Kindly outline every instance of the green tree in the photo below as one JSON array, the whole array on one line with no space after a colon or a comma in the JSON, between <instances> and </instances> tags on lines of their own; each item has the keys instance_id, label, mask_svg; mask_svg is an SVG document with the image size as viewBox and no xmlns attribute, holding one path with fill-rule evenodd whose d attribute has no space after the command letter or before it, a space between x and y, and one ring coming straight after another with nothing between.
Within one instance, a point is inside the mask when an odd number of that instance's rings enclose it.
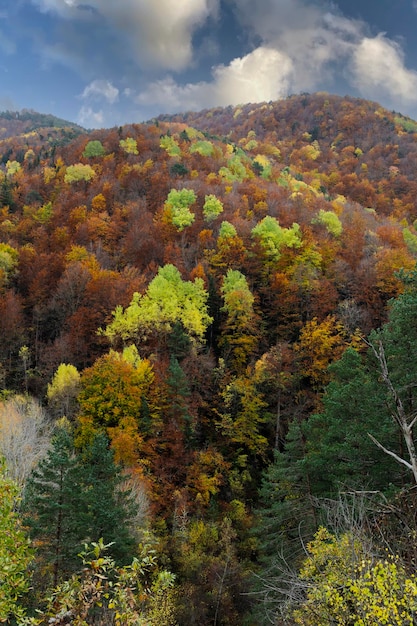
<instances>
[{"instance_id":1,"label":"green tree","mask_svg":"<svg viewBox=\"0 0 417 626\"><path fill-rule=\"evenodd\" d=\"M120 147L122 147L127 154L132 154L137 155L139 154L137 146L137 142L134 138L130 137L125 138L127 139L121 139L119 142Z\"/></svg>"},{"instance_id":2,"label":"green tree","mask_svg":"<svg viewBox=\"0 0 417 626\"><path fill-rule=\"evenodd\" d=\"M340 237L343 229L342 224L338 216L332 211L324 211L322 208L317 215L312 221L313 224L320 224L324 226L329 233L336 237Z\"/></svg>"},{"instance_id":3,"label":"green tree","mask_svg":"<svg viewBox=\"0 0 417 626\"><path fill-rule=\"evenodd\" d=\"M4 243L0 243L0 289L3 285L8 283L10 278L15 274L17 267L19 258L19 254L17 250L11 246Z\"/></svg>"},{"instance_id":4,"label":"green tree","mask_svg":"<svg viewBox=\"0 0 417 626\"><path fill-rule=\"evenodd\" d=\"M278 220L270 216L266 216L253 228L251 233L253 238L259 240L261 247L264 249L266 257L271 261L276 261L280 258L282 248L286 247L293 248L299 248L302 244L302 237L300 227L297 223L294 223L291 228L284 228L280 226Z\"/></svg>"},{"instance_id":5,"label":"green tree","mask_svg":"<svg viewBox=\"0 0 417 626\"><path fill-rule=\"evenodd\" d=\"M58 583L61 574L73 568L76 555L80 547L79 537L77 537L76 524L74 517L79 491L72 478L76 463L72 437L67 427L60 427L56 431L52 441L51 447L46 456L33 471L26 484L22 506L25 522L28 527L40 560L52 569L52 579L54 586Z\"/></svg>"},{"instance_id":6,"label":"green tree","mask_svg":"<svg viewBox=\"0 0 417 626\"><path fill-rule=\"evenodd\" d=\"M16 511L19 495L19 490L15 482L8 477L7 470L4 460L0 458L0 622L10 624L13 619L21 620L24 616L24 610L21 604L22 597L28 592L30 584L30 565L33 559L33 552L28 538L23 529L21 521Z\"/></svg>"},{"instance_id":7,"label":"green tree","mask_svg":"<svg viewBox=\"0 0 417 626\"><path fill-rule=\"evenodd\" d=\"M205 202L203 206L203 214L206 221L210 222L216 219L223 211L223 204L215 195L211 194L205 196Z\"/></svg>"},{"instance_id":8,"label":"green tree","mask_svg":"<svg viewBox=\"0 0 417 626\"><path fill-rule=\"evenodd\" d=\"M381 329L372 332L366 341L368 349L363 357L351 349L347 350L339 361L329 367L332 378L323 397L323 411L311 417L303 428L307 441L306 466L315 478L316 487L324 493L335 492L341 485L357 488L380 489L385 492L403 481L405 468L411 480L417 481L417 456L415 450L413 430L417 419L417 398L415 385L416 371L414 354L417 349L417 334L414 321L417 314L417 286L415 273L401 275L405 285L405 292L390 303L389 320Z\"/></svg>"},{"instance_id":9,"label":"green tree","mask_svg":"<svg viewBox=\"0 0 417 626\"><path fill-rule=\"evenodd\" d=\"M114 464L114 454L109 445L108 437L100 431L85 449L77 452L75 470L71 477L75 487L79 485L79 497L72 514L77 517L77 530L79 545L88 542L98 542L100 538L110 545L109 552L118 563L127 563L131 560L135 547L134 539L129 527L129 522L134 513L129 492L122 489L123 478L120 467Z\"/></svg>"},{"instance_id":10,"label":"green tree","mask_svg":"<svg viewBox=\"0 0 417 626\"><path fill-rule=\"evenodd\" d=\"M66 168L66 172L63 180L67 183L74 183L82 181L89 182L96 174L94 170L90 165L86 164L79 163L77 164L71 165Z\"/></svg>"},{"instance_id":11,"label":"green tree","mask_svg":"<svg viewBox=\"0 0 417 626\"><path fill-rule=\"evenodd\" d=\"M74 417L77 407L77 397L80 390L80 375L77 369L74 365L61 363L58 367L51 382L47 387L47 396L50 407L58 417L65 416L69 418Z\"/></svg>"},{"instance_id":12,"label":"green tree","mask_svg":"<svg viewBox=\"0 0 417 626\"><path fill-rule=\"evenodd\" d=\"M92 140L87 143L83 152L83 156L87 158L92 158L97 157L104 156L106 152L102 144L99 140Z\"/></svg>"},{"instance_id":13,"label":"green tree","mask_svg":"<svg viewBox=\"0 0 417 626\"><path fill-rule=\"evenodd\" d=\"M183 281L179 271L174 265L168 264L158 270L157 274L148 287L147 292L143 295L135 293L130 304L124 311L122 307L117 307L113 315L113 320L105 329L104 334L113 341L120 337L123 341L134 340L139 344L151 336L157 334L160 338L171 333L175 325L179 323L193 342L203 341L204 335L212 319L208 313L208 295L201 278L197 278L193 281Z\"/></svg>"},{"instance_id":14,"label":"green tree","mask_svg":"<svg viewBox=\"0 0 417 626\"><path fill-rule=\"evenodd\" d=\"M386 398L377 375L374 360L369 356L365 359L352 348L348 348L339 361L331 365L329 369L332 379L326 388L323 398L323 410L319 413L311 416L302 428L306 441L306 455L303 463L310 476L315 494L324 496L337 493L341 489L380 489L384 491L400 481L400 472L393 471L387 458L373 443L368 435L370 433L380 441L384 443L396 441L395 428L386 406Z\"/></svg>"},{"instance_id":15,"label":"green tree","mask_svg":"<svg viewBox=\"0 0 417 626\"><path fill-rule=\"evenodd\" d=\"M197 153L202 156L206 156L208 157L214 155L214 148L213 144L209 141L203 140L199 140L192 143L189 149L190 154Z\"/></svg>"},{"instance_id":16,"label":"green tree","mask_svg":"<svg viewBox=\"0 0 417 626\"><path fill-rule=\"evenodd\" d=\"M417 394L415 382L417 374L415 362L415 356L417 348L417 332L415 321L417 314L417 271L406 273L401 271L399 275L404 284L404 293L390 303L389 320L381 329L373 332L369 336L367 342L370 354L374 359L375 376L379 379L382 393L391 419L405 445L405 451L394 450L392 445L380 440L376 434L370 430L369 434L376 445L388 455L410 471L415 483L417 483L417 453L415 445L415 425L417 421Z\"/></svg>"},{"instance_id":17,"label":"green tree","mask_svg":"<svg viewBox=\"0 0 417 626\"><path fill-rule=\"evenodd\" d=\"M160 140L160 147L166 150L168 155L173 157L181 155L181 149L178 143L174 138L169 135L163 135Z\"/></svg>"},{"instance_id":18,"label":"green tree","mask_svg":"<svg viewBox=\"0 0 417 626\"><path fill-rule=\"evenodd\" d=\"M24 518L36 547L41 568L49 568L54 587L65 574L74 570L77 565L77 555L85 541L96 541L101 537L112 542L111 553L118 561L126 562L133 549L133 541L127 528L129 509L128 494L119 489L121 481L120 469L113 463L113 453L108 448L107 439L103 433L98 433L84 450L76 450L68 424L62 423L57 429L49 452L32 473L27 483L23 504Z\"/></svg>"},{"instance_id":19,"label":"green tree","mask_svg":"<svg viewBox=\"0 0 417 626\"><path fill-rule=\"evenodd\" d=\"M242 372L246 366L249 358L253 358L259 335L259 319L253 310L254 297L249 288L246 277L238 270L229 269L223 280L221 290L224 300L224 305L221 309L227 314L219 344L224 350L225 357L235 371Z\"/></svg>"},{"instance_id":20,"label":"green tree","mask_svg":"<svg viewBox=\"0 0 417 626\"><path fill-rule=\"evenodd\" d=\"M46 607L41 618L35 620L35 624L54 624L58 626L69 622L82 626L109 623L119 626L132 626L146 623L150 626L176 626L175 614L174 575L168 571L159 568L154 549L148 544L141 546L140 555L122 568L118 567L116 561L108 554L109 546L101 539L86 546L80 554L82 561L81 571L59 585L46 600Z\"/></svg>"},{"instance_id":21,"label":"green tree","mask_svg":"<svg viewBox=\"0 0 417 626\"><path fill-rule=\"evenodd\" d=\"M305 451L305 444L299 423L295 419L291 424L286 440L285 449L281 452L275 451L273 462L264 471L259 492L259 503L255 515L253 533L257 540L260 578L268 584L274 580L280 579L282 572L282 564L287 563L291 566L298 563L303 553L302 542L311 538L317 527L317 514L312 502L311 488L309 475L303 466Z\"/></svg>"},{"instance_id":22,"label":"green tree","mask_svg":"<svg viewBox=\"0 0 417 626\"><path fill-rule=\"evenodd\" d=\"M236 229L233 224L227 221L223 221L221 224L219 231L219 239L222 238L224 239L236 237L237 233Z\"/></svg>"},{"instance_id":23,"label":"green tree","mask_svg":"<svg viewBox=\"0 0 417 626\"><path fill-rule=\"evenodd\" d=\"M242 162L240 155L234 154L227 162L227 166L222 166L219 170L219 174L225 181L230 182L238 181L241 182L248 177L248 173L245 166Z\"/></svg>"},{"instance_id":24,"label":"green tree","mask_svg":"<svg viewBox=\"0 0 417 626\"><path fill-rule=\"evenodd\" d=\"M166 211L170 216L172 223L177 229L180 232L193 223L195 219L195 215L191 212L189 207L196 201L196 195L193 190L184 188L180 190L172 189L169 193L164 206Z\"/></svg>"}]
</instances>

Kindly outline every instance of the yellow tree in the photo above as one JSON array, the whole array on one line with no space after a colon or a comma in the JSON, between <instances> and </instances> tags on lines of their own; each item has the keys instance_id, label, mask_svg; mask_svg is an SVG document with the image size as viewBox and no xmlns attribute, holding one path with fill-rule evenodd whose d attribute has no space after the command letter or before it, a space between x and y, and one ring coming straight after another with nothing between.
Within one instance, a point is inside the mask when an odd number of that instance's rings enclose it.
<instances>
[{"instance_id":1,"label":"yellow tree","mask_svg":"<svg viewBox=\"0 0 417 626\"><path fill-rule=\"evenodd\" d=\"M408 575L399 557L388 554L382 558L373 556L365 538L349 531L337 537L322 527L317 532L312 542L308 543L308 556L304 561L299 574L298 586L304 588L305 592L304 598L294 610L289 611L294 623L303 626L326 626L330 624L351 624L355 626L378 626L385 624L392 626L413 626L417 609L417 578L414 574Z\"/></svg>"}]
</instances>

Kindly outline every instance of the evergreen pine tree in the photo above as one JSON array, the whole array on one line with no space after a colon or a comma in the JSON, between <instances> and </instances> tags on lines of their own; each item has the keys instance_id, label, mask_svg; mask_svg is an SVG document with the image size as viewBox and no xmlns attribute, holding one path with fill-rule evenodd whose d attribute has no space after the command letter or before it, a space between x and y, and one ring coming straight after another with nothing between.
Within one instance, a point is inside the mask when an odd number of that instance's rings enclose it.
<instances>
[{"instance_id":1,"label":"evergreen pine tree","mask_svg":"<svg viewBox=\"0 0 417 626\"><path fill-rule=\"evenodd\" d=\"M115 465L113 452L108 445L108 439L104 433L98 433L88 447L78 455L76 469L74 473L74 484L80 486L80 495L77 514L78 522L77 534L83 543L97 542L102 538L106 544L111 544L108 550L111 556L119 563L125 564L131 560L134 549L134 541L129 529L129 518L133 518L133 503L129 497L129 492L122 489L123 478L119 467Z\"/></svg>"},{"instance_id":2,"label":"evergreen pine tree","mask_svg":"<svg viewBox=\"0 0 417 626\"><path fill-rule=\"evenodd\" d=\"M32 473L28 481L23 504L25 520L37 548L41 563L50 569L54 587L62 576L74 570L80 564L77 556L85 543L102 539L107 543L111 543L110 552L117 562L127 562L132 556L134 541L128 530L128 522L131 512L128 494L121 489L122 476L118 467L114 464L112 451L108 447L107 437L99 432L84 451L75 450L72 433L65 425L57 429L47 456Z\"/></svg>"},{"instance_id":3,"label":"evergreen pine tree","mask_svg":"<svg viewBox=\"0 0 417 626\"><path fill-rule=\"evenodd\" d=\"M372 433L378 440L397 449L399 440L392 420L386 406L386 393L379 379L379 374L372 357L369 353L363 357L349 347L339 361L329 366L333 379L328 385L323 400L323 409L320 414L312 415L302 426L306 442L305 470L309 473L313 492L316 496L336 496L340 490L363 489L387 491L393 483L400 484L402 469L389 461L387 457L371 440L367 433Z\"/></svg>"},{"instance_id":4,"label":"evergreen pine tree","mask_svg":"<svg viewBox=\"0 0 417 626\"><path fill-rule=\"evenodd\" d=\"M37 553L41 561L51 568L52 582L55 587L62 574L72 570L77 562L77 553L80 547L76 531L77 524L73 513L78 510L79 488L74 479L74 473L77 461L75 455L72 435L66 427L58 427L54 435L51 447L46 456L32 472L27 482L22 505L23 514L31 536L37 549Z\"/></svg>"}]
</instances>

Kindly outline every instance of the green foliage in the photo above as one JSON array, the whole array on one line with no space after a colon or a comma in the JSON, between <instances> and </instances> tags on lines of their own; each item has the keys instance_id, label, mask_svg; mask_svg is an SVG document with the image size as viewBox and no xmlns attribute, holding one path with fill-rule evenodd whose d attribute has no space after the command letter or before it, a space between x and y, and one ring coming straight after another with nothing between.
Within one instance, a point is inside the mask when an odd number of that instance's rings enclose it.
<instances>
[{"instance_id":1,"label":"green foliage","mask_svg":"<svg viewBox=\"0 0 417 626\"><path fill-rule=\"evenodd\" d=\"M368 360L363 362L361 356L352 349L347 349L340 360L329 367L333 379L327 387L323 400L323 411L311 417L302 428L307 441L307 452L304 465L317 495L335 494L340 489L389 489L391 484L399 480L398 473L381 451L373 444L367 433L371 433L382 443L395 442L395 429L386 407L385 394L378 380L378 376L373 363Z\"/></svg>"},{"instance_id":2,"label":"green foliage","mask_svg":"<svg viewBox=\"0 0 417 626\"><path fill-rule=\"evenodd\" d=\"M403 237L409 251L413 254L417 254L417 235L412 232L409 228L405 227L403 230Z\"/></svg>"},{"instance_id":3,"label":"green foliage","mask_svg":"<svg viewBox=\"0 0 417 626\"><path fill-rule=\"evenodd\" d=\"M205 290L203 280L197 277L194 281L183 281L179 271L175 266L168 264L158 270L158 274L150 283L145 295L135 293L129 306L124 311L121 306L115 309L113 322L105 329L105 334L111 341L119 337L124 340L135 339L145 340L153 333L166 334L171 332L175 323L180 323L191 339L202 341L207 328L213 319L209 316L207 306L208 294Z\"/></svg>"},{"instance_id":4,"label":"green foliage","mask_svg":"<svg viewBox=\"0 0 417 626\"><path fill-rule=\"evenodd\" d=\"M219 174L225 181L230 182L238 181L240 182L244 180L248 177L247 171L238 154L234 154L228 161L226 166L221 167L219 170Z\"/></svg>"},{"instance_id":5,"label":"green foliage","mask_svg":"<svg viewBox=\"0 0 417 626\"><path fill-rule=\"evenodd\" d=\"M126 562L133 547L132 539L128 530L127 523L130 512L128 494L120 490L121 476L120 471L113 461L113 453L108 447L108 441L104 434L98 432L83 452L75 449L72 435L66 423L62 423L57 429L48 453L31 475L26 486L23 504L25 522L28 526L41 563L49 569L54 585L61 579L62 575L72 571L77 566L77 555L84 542L88 540L96 541L101 537L112 542L111 552L119 562Z\"/></svg>"},{"instance_id":6,"label":"green foliage","mask_svg":"<svg viewBox=\"0 0 417 626\"><path fill-rule=\"evenodd\" d=\"M47 387L47 396L50 407L53 408L56 414L70 418L74 415L77 405L76 399L80 390L80 375L77 369L74 365L61 363L58 367L51 382Z\"/></svg>"},{"instance_id":7,"label":"green foliage","mask_svg":"<svg viewBox=\"0 0 417 626\"><path fill-rule=\"evenodd\" d=\"M206 141L200 140L201 141L196 141L190 146L189 150L190 154L197 153L203 156L212 156L214 153L214 146L210 141Z\"/></svg>"},{"instance_id":8,"label":"green foliage","mask_svg":"<svg viewBox=\"0 0 417 626\"><path fill-rule=\"evenodd\" d=\"M19 172L21 170L21 166L19 162L14 160L12 161L7 161L6 166L6 177L9 179L13 178L15 174Z\"/></svg>"},{"instance_id":9,"label":"green foliage","mask_svg":"<svg viewBox=\"0 0 417 626\"><path fill-rule=\"evenodd\" d=\"M211 194L205 196L205 202L203 206L203 214L206 221L210 222L216 219L223 211L223 204L215 195Z\"/></svg>"},{"instance_id":10,"label":"green foliage","mask_svg":"<svg viewBox=\"0 0 417 626\"><path fill-rule=\"evenodd\" d=\"M172 222L179 232L180 232L193 223L195 219L195 215L188 209L196 200L196 195L193 190L184 188L180 190L172 189L169 193L164 208L170 212Z\"/></svg>"},{"instance_id":11,"label":"green foliage","mask_svg":"<svg viewBox=\"0 0 417 626\"><path fill-rule=\"evenodd\" d=\"M303 551L300 540L310 539L317 526L316 514L311 499L310 477L304 466L304 438L299 424L295 419L290 425L283 451L275 450L273 462L264 470L259 494L260 498L253 531L258 543L261 577L268 581L280 575L281 560L292 565L298 562Z\"/></svg>"},{"instance_id":12,"label":"green foliage","mask_svg":"<svg viewBox=\"0 0 417 626\"><path fill-rule=\"evenodd\" d=\"M227 221L223 221L221 224L219 231L219 239L225 239L235 237L237 234L236 227L235 229L234 225Z\"/></svg>"},{"instance_id":13,"label":"green foliage","mask_svg":"<svg viewBox=\"0 0 417 626\"><path fill-rule=\"evenodd\" d=\"M338 216L332 211L326 211L321 208L318 214L312 221L313 224L317 223L323 225L331 235L339 238L342 233L342 224Z\"/></svg>"},{"instance_id":14,"label":"green foliage","mask_svg":"<svg viewBox=\"0 0 417 626\"><path fill-rule=\"evenodd\" d=\"M24 616L24 610L21 604L22 597L28 592L30 584L30 566L33 559L33 552L26 534L23 529L21 521L16 512L17 505L19 498L19 491L17 486L8 476L4 460L0 459L0 622L10 624L13 619L21 620Z\"/></svg>"},{"instance_id":15,"label":"green foliage","mask_svg":"<svg viewBox=\"0 0 417 626\"><path fill-rule=\"evenodd\" d=\"M64 177L65 183L74 183L82 181L89 182L96 174L94 170L90 165L86 164L79 163L77 164L71 165L66 168L66 172Z\"/></svg>"},{"instance_id":16,"label":"green foliage","mask_svg":"<svg viewBox=\"0 0 417 626\"><path fill-rule=\"evenodd\" d=\"M37 210L36 214L34 216L35 220L42 224L47 224L50 220L53 214L53 207L52 202L47 202Z\"/></svg>"},{"instance_id":17,"label":"green foliage","mask_svg":"<svg viewBox=\"0 0 417 626\"><path fill-rule=\"evenodd\" d=\"M235 379L226 386L222 394L224 402L225 411L222 415L218 426L228 437L231 443L235 444L246 453L263 458L268 446L267 438L262 434L261 429L267 418L264 411L266 403L256 388L253 380L243 376Z\"/></svg>"},{"instance_id":18,"label":"green foliage","mask_svg":"<svg viewBox=\"0 0 417 626\"><path fill-rule=\"evenodd\" d=\"M189 172L188 168L182 163L178 162L175 162L170 168L170 173L174 176L179 176L183 177L187 175Z\"/></svg>"},{"instance_id":19,"label":"green foliage","mask_svg":"<svg viewBox=\"0 0 417 626\"><path fill-rule=\"evenodd\" d=\"M253 309L254 297L249 288L247 280L245 276L240 271L229 269L223 280L221 289L224 299L224 310L228 312L229 318L239 318L240 323L245 324L253 315Z\"/></svg>"},{"instance_id":20,"label":"green foliage","mask_svg":"<svg viewBox=\"0 0 417 626\"><path fill-rule=\"evenodd\" d=\"M227 312L227 318L224 324L224 329L219 344L224 350L225 358L236 372L242 371L253 354L257 344L259 331L257 324L258 319L253 309L254 297L249 288L246 277L238 270L229 269L223 280L221 290L224 300L223 311Z\"/></svg>"},{"instance_id":21,"label":"green foliage","mask_svg":"<svg viewBox=\"0 0 417 626\"><path fill-rule=\"evenodd\" d=\"M300 227L297 223L294 223L291 228L284 228L280 226L278 220L270 216L265 216L252 230L252 236L259 240L261 245L264 250L267 257L272 261L277 261L281 255L281 250L283 247L298 248L302 245L301 236L302 238Z\"/></svg>"},{"instance_id":22,"label":"green foliage","mask_svg":"<svg viewBox=\"0 0 417 626\"><path fill-rule=\"evenodd\" d=\"M119 142L120 147L128 154L132 154L137 155L139 154L137 146L137 142L134 138L130 137L125 138L127 139L121 139Z\"/></svg>"},{"instance_id":23,"label":"green foliage","mask_svg":"<svg viewBox=\"0 0 417 626\"><path fill-rule=\"evenodd\" d=\"M60 625L70 622L79 626L88 626L99 623L110 623L116 626L137 626L142 623L151 626L176 626L175 615L175 604L173 590L175 576L166 570L161 570L158 566L154 550L147 544L141 546L140 555L122 568L118 567L114 559L108 554L111 544L106 545L101 537L97 542L86 543L79 556L82 560L82 570L58 586L48 597L46 607L41 618L35 619L32 624L40 625L55 624Z\"/></svg>"},{"instance_id":24,"label":"green foliage","mask_svg":"<svg viewBox=\"0 0 417 626\"><path fill-rule=\"evenodd\" d=\"M405 131L408 133L416 133L417 131L417 122L407 117L401 116L395 116L394 119L395 124L399 126Z\"/></svg>"},{"instance_id":25,"label":"green foliage","mask_svg":"<svg viewBox=\"0 0 417 626\"><path fill-rule=\"evenodd\" d=\"M13 194L13 185L11 181L5 176L2 181L0 176L0 206L7 206L10 210L14 210L15 206L15 202Z\"/></svg>"},{"instance_id":26,"label":"green foliage","mask_svg":"<svg viewBox=\"0 0 417 626\"><path fill-rule=\"evenodd\" d=\"M0 243L0 285L4 282L6 284L16 271L18 263L19 255L18 251L14 248L8 244L4 243Z\"/></svg>"},{"instance_id":27,"label":"green foliage","mask_svg":"<svg viewBox=\"0 0 417 626\"><path fill-rule=\"evenodd\" d=\"M166 150L169 156L181 156L181 150L179 145L177 141L173 137L169 135L161 136L160 143L160 147Z\"/></svg>"},{"instance_id":28,"label":"green foliage","mask_svg":"<svg viewBox=\"0 0 417 626\"><path fill-rule=\"evenodd\" d=\"M167 387L167 396L168 404L166 412L167 416L173 419L186 436L190 436L190 425L191 419L188 408L187 400L190 395L189 383L176 357L171 355L166 383Z\"/></svg>"},{"instance_id":29,"label":"green foliage","mask_svg":"<svg viewBox=\"0 0 417 626\"><path fill-rule=\"evenodd\" d=\"M83 156L87 158L91 158L104 156L106 152L102 144L99 140L92 140L87 143L85 148L83 152Z\"/></svg>"},{"instance_id":30,"label":"green foliage","mask_svg":"<svg viewBox=\"0 0 417 626\"><path fill-rule=\"evenodd\" d=\"M40 463L30 476L25 490L22 508L24 513L25 524L29 527L30 535L36 545L39 557L45 562L53 566L53 578L55 585L62 571L71 569L80 546L80 538L72 522L77 513L74 504L78 496L78 490L72 478L76 463L72 438L67 428L58 428L46 457Z\"/></svg>"}]
</instances>

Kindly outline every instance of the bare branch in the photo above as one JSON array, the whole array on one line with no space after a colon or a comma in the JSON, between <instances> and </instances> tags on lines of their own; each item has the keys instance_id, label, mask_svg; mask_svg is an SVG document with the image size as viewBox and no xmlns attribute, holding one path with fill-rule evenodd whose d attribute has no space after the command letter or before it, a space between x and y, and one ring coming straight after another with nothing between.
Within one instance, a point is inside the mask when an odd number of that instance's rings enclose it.
<instances>
[{"instance_id":1,"label":"bare branch","mask_svg":"<svg viewBox=\"0 0 417 626\"><path fill-rule=\"evenodd\" d=\"M412 420L409 425L410 432L411 432L413 428L417 421L417 413L414 418Z\"/></svg>"},{"instance_id":2,"label":"bare branch","mask_svg":"<svg viewBox=\"0 0 417 626\"><path fill-rule=\"evenodd\" d=\"M391 456L399 463L405 465L408 469L413 470L413 465L408 462L400 457L395 453L386 448L377 440L369 433L367 433L368 435L375 444L378 447L387 454Z\"/></svg>"}]
</instances>

